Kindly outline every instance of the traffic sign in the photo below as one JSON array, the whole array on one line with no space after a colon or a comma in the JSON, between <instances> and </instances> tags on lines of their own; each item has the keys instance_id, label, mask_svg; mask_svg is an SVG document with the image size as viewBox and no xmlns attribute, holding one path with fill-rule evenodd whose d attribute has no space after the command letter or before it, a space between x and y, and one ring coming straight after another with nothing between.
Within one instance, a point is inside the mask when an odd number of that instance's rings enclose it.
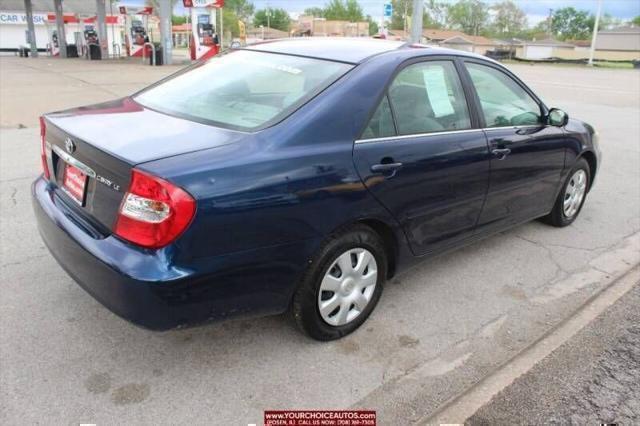
<instances>
[{"instance_id":1,"label":"traffic sign","mask_svg":"<svg viewBox=\"0 0 640 426\"><path fill-rule=\"evenodd\" d=\"M390 18L392 15L393 11L393 7L391 3L385 3L384 5L384 9L383 16L386 18Z\"/></svg>"}]
</instances>

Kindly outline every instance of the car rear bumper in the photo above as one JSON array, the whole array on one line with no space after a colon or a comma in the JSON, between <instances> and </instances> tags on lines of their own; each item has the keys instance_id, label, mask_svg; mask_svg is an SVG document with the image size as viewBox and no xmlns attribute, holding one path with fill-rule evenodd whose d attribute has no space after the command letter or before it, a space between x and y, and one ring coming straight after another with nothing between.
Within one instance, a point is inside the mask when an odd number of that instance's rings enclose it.
<instances>
[{"instance_id":1,"label":"car rear bumper","mask_svg":"<svg viewBox=\"0 0 640 426\"><path fill-rule=\"evenodd\" d=\"M46 181L39 177L32 185L32 199L39 230L43 240L55 259L78 284L111 311L137 325L154 330L165 330L191 324L244 315L264 315L278 313L286 310L304 258L315 242L309 241L274 249L270 248L207 259L194 264L195 268L182 268L171 265L168 251L138 249L114 237L96 238L86 231L55 193ZM282 260L291 255L289 263Z\"/></svg>"}]
</instances>

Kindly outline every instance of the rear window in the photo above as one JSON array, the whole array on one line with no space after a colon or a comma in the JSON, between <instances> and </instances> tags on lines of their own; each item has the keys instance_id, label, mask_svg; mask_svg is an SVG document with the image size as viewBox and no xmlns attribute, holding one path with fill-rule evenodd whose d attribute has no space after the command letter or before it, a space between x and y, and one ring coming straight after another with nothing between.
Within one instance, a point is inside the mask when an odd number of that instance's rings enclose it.
<instances>
[{"instance_id":1,"label":"rear window","mask_svg":"<svg viewBox=\"0 0 640 426\"><path fill-rule=\"evenodd\" d=\"M255 130L269 125L287 116L299 106L321 91L353 67L349 64L285 55L246 51L236 51L217 57L190 70L142 92L135 97L136 101L144 106L170 114L205 122L224 127L242 130Z\"/></svg>"}]
</instances>

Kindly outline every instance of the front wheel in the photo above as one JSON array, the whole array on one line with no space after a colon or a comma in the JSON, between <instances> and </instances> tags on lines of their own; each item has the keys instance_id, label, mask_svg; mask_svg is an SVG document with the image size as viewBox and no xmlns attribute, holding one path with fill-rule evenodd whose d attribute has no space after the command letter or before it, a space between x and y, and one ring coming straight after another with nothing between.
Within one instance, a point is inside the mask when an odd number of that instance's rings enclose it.
<instances>
[{"instance_id":1,"label":"front wheel","mask_svg":"<svg viewBox=\"0 0 640 426\"><path fill-rule=\"evenodd\" d=\"M329 239L322 247L312 261L295 294L292 308L294 317L300 329L314 339L326 341L340 338L356 330L368 317L375 307L380 297L387 270L387 259L383 245L378 235L367 226L359 225Z\"/></svg>"},{"instance_id":2,"label":"front wheel","mask_svg":"<svg viewBox=\"0 0 640 426\"><path fill-rule=\"evenodd\" d=\"M585 201L591 178L589 165L585 159L581 158L576 164L569 174L550 214L544 218L546 222L554 226L559 227L567 226L575 220L580 212Z\"/></svg>"}]
</instances>

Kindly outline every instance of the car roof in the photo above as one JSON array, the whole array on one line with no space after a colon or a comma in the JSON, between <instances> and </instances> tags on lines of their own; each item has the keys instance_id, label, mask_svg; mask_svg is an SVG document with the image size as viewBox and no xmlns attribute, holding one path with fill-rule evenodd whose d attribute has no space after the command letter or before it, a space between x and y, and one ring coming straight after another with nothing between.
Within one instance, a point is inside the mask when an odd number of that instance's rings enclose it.
<instances>
[{"instance_id":1,"label":"car roof","mask_svg":"<svg viewBox=\"0 0 640 426\"><path fill-rule=\"evenodd\" d=\"M462 56L480 59L490 62L496 62L489 58L473 53L445 48L420 44L413 44L403 41L368 38L328 37L300 37L296 38L276 39L249 45L243 49L300 56L356 64L361 63L374 56L394 51L398 53L403 52L401 56L405 58L413 56L440 55Z\"/></svg>"},{"instance_id":2,"label":"car roof","mask_svg":"<svg viewBox=\"0 0 640 426\"><path fill-rule=\"evenodd\" d=\"M295 38L279 39L257 43L247 46L246 49L251 50L294 55L309 57L356 64L372 56L401 48L407 45L407 42L367 38L351 38L341 37L337 38L325 37L301 37Z\"/></svg>"}]
</instances>

